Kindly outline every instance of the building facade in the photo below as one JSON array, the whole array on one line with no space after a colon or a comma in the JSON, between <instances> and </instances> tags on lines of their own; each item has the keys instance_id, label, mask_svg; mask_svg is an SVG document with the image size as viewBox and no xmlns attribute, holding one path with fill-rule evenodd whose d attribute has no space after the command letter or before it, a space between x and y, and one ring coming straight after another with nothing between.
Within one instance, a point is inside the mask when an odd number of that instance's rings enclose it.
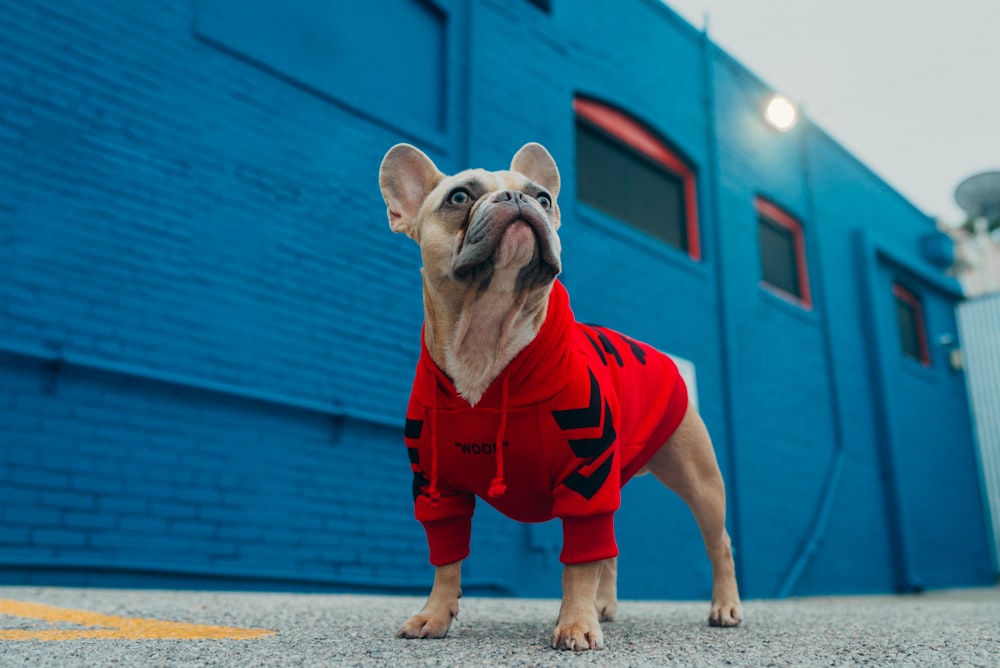
<instances>
[{"instance_id":1,"label":"building facade","mask_svg":"<svg viewBox=\"0 0 1000 668\"><path fill-rule=\"evenodd\" d=\"M445 172L476 166L499 170L525 141L543 142L560 164L564 280L578 318L614 327L688 361L729 489L729 515L742 591L748 597L890 591L985 584L994 577L964 380L956 364L958 283L944 275L950 254L933 222L808 120L781 134L761 123L760 104L773 91L668 8L655 0L386 0L352 3L258 0L55 3L3 0L0 73L0 581L270 587L418 592L431 582L425 537L412 515L411 478L401 433L422 323L418 248L388 229L376 177L382 154L400 140L420 146ZM696 525L684 504L647 476L628 484L617 520L623 597L707 598L711 579ZM544 596L559 593L559 526L514 524L479 504L464 584L467 592Z\"/></svg>"}]
</instances>

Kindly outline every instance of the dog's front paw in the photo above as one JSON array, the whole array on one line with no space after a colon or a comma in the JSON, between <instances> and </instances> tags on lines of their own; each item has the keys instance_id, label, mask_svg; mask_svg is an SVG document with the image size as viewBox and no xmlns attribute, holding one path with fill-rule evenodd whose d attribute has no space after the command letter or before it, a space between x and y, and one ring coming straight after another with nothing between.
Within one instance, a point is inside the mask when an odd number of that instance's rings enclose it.
<instances>
[{"instance_id":1,"label":"dog's front paw","mask_svg":"<svg viewBox=\"0 0 1000 668\"><path fill-rule=\"evenodd\" d=\"M583 621L572 621L567 623L559 622L552 637L552 647L556 649L577 651L598 650L603 648L603 634L595 614L595 619Z\"/></svg>"},{"instance_id":2,"label":"dog's front paw","mask_svg":"<svg viewBox=\"0 0 1000 668\"><path fill-rule=\"evenodd\" d=\"M413 639L436 639L445 637L450 627L452 619L457 616L457 604L453 607L433 608L429 606L424 608L421 612L410 617L397 632L397 637Z\"/></svg>"},{"instance_id":3,"label":"dog's front paw","mask_svg":"<svg viewBox=\"0 0 1000 668\"><path fill-rule=\"evenodd\" d=\"M740 624L742 620L742 610L739 596L734 592L730 594L721 594L717 596L713 596L711 612L708 620L709 626L726 627L734 627Z\"/></svg>"}]
</instances>

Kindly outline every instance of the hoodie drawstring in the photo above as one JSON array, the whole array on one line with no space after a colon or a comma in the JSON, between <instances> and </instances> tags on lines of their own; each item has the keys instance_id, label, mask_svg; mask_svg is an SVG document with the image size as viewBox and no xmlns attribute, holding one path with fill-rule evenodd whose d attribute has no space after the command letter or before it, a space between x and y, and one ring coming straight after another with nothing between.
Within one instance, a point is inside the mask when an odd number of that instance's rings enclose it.
<instances>
[{"instance_id":1,"label":"hoodie drawstring","mask_svg":"<svg viewBox=\"0 0 1000 668\"><path fill-rule=\"evenodd\" d=\"M504 374L502 381L501 392L501 409L500 424L497 435L495 448L496 458L496 475L492 481L488 493L489 498L497 498L503 495L506 491L507 487L504 480L504 472L503 449L507 420L508 404L509 374Z\"/></svg>"}]
</instances>

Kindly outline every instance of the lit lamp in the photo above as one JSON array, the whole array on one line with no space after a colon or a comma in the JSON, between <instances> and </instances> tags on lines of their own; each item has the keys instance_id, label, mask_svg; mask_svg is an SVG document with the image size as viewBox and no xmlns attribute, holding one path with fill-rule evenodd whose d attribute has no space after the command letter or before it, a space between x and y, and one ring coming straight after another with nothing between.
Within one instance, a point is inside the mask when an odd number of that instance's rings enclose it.
<instances>
[{"instance_id":1,"label":"lit lamp","mask_svg":"<svg viewBox=\"0 0 1000 668\"><path fill-rule=\"evenodd\" d=\"M779 132L786 132L795 126L798 118L798 113L794 104L786 97L779 94L775 94L768 98L763 108L763 116L766 123Z\"/></svg>"}]
</instances>

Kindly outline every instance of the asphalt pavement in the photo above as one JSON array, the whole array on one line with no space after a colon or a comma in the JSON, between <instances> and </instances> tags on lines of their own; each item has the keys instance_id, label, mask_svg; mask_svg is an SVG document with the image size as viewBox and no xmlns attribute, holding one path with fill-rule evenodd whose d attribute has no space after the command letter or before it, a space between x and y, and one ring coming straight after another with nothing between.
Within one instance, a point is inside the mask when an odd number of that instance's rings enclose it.
<instances>
[{"instance_id":1,"label":"asphalt pavement","mask_svg":"<svg viewBox=\"0 0 1000 668\"><path fill-rule=\"evenodd\" d=\"M744 623L733 630L707 626L708 602L622 601L616 622L604 625L606 649L580 653L558 652L547 645L559 606L556 600L463 598L460 618L444 640L404 640L393 637L400 623L423 604L421 598L348 595L0 587L0 666L450 666L654 666L677 665L829 666L833 665L1000 666L1000 589L957 590L916 595L751 600L744 603Z\"/></svg>"}]
</instances>

